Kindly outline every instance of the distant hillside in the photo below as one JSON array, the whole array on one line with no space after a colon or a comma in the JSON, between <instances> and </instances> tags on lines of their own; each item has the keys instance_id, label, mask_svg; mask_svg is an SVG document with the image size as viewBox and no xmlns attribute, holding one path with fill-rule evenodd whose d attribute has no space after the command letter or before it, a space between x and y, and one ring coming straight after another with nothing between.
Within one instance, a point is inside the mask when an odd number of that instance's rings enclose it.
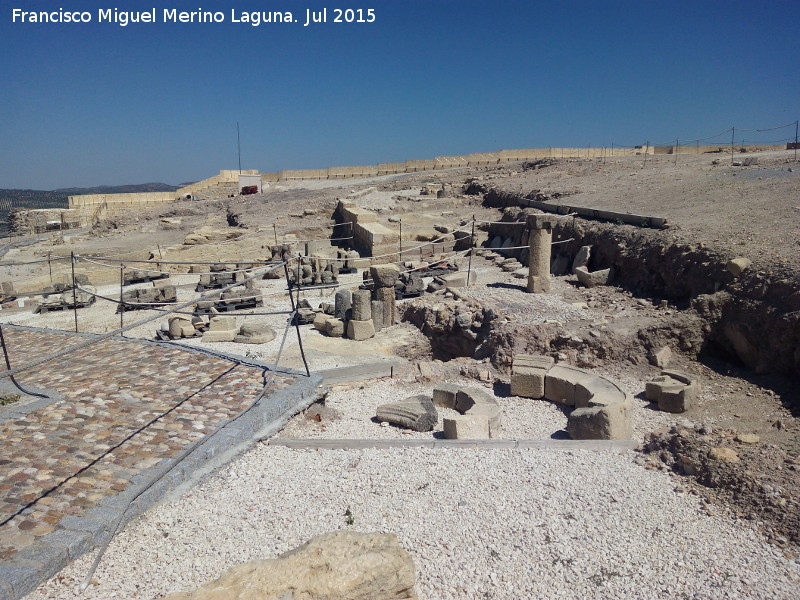
<instances>
[{"instance_id":1,"label":"distant hillside","mask_svg":"<svg viewBox=\"0 0 800 600\"><path fill-rule=\"evenodd\" d=\"M178 187L162 183L145 183L139 184L115 186L99 186L88 188L62 188L53 191L68 195L104 194L152 192L175 191Z\"/></svg>"},{"instance_id":2,"label":"distant hillside","mask_svg":"<svg viewBox=\"0 0 800 600\"><path fill-rule=\"evenodd\" d=\"M65 188L51 191L14 189L0 189L0 234L8 231L8 215L12 210L25 209L68 208L68 196L73 195L124 193L164 191L176 191L177 187L161 183L146 183L142 184L117 186L100 186L88 188Z\"/></svg>"}]
</instances>

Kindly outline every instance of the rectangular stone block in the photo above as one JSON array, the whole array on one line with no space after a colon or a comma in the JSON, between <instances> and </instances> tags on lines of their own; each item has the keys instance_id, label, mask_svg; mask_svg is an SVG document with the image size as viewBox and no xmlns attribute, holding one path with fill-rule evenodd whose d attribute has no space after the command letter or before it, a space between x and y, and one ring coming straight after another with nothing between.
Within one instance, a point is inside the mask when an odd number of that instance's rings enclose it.
<instances>
[{"instance_id":1,"label":"rectangular stone block","mask_svg":"<svg viewBox=\"0 0 800 600\"><path fill-rule=\"evenodd\" d=\"M455 409L456 405L456 397L460 387L454 384L441 384L434 388L432 398L434 405L451 409Z\"/></svg>"},{"instance_id":2,"label":"rectangular stone block","mask_svg":"<svg viewBox=\"0 0 800 600\"><path fill-rule=\"evenodd\" d=\"M85 532L77 531L68 531L64 529L60 529L44 537L42 541L47 545L58 548L64 548L70 560L74 560L83 554L92 549L93 545L92 536Z\"/></svg>"},{"instance_id":3,"label":"rectangular stone block","mask_svg":"<svg viewBox=\"0 0 800 600\"><path fill-rule=\"evenodd\" d=\"M375 331L373 322L370 318L369 320L351 320L347 322L347 338L359 341L369 339L375 335Z\"/></svg>"},{"instance_id":4,"label":"rectangular stone block","mask_svg":"<svg viewBox=\"0 0 800 600\"><path fill-rule=\"evenodd\" d=\"M32 565L24 565L16 564L9 561L0 564L0 590L3 586L7 588L10 587L12 591L8 598L21 598L31 592L41 583L43 578L40 574L39 569Z\"/></svg>"},{"instance_id":5,"label":"rectangular stone block","mask_svg":"<svg viewBox=\"0 0 800 600\"><path fill-rule=\"evenodd\" d=\"M475 270L471 271L459 271L441 276L441 278L444 282L447 288L452 288L463 287L467 285L467 278L469 272L469 283L472 284L476 283L477 279L477 274Z\"/></svg>"},{"instance_id":6,"label":"rectangular stone block","mask_svg":"<svg viewBox=\"0 0 800 600\"><path fill-rule=\"evenodd\" d=\"M326 332L328 336L333 337L343 337L345 330L344 322L340 319L336 318L328 318L326 322Z\"/></svg>"},{"instance_id":7,"label":"rectangular stone block","mask_svg":"<svg viewBox=\"0 0 800 600\"><path fill-rule=\"evenodd\" d=\"M233 341L238 332L238 327L230 330L210 330L205 332L202 337L202 340L208 342L224 342Z\"/></svg>"},{"instance_id":8,"label":"rectangular stone block","mask_svg":"<svg viewBox=\"0 0 800 600\"><path fill-rule=\"evenodd\" d=\"M545 379L548 372L554 365L554 359L546 356L516 355L512 363L511 390L512 395L537 399L545 396Z\"/></svg>"},{"instance_id":9,"label":"rectangular stone block","mask_svg":"<svg viewBox=\"0 0 800 600\"><path fill-rule=\"evenodd\" d=\"M545 398L551 401L562 403L571 406L575 406L575 383L582 381L587 381L594 376L590 373L577 367L559 364L551 368L547 374L545 380Z\"/></svg>"},{"instance_id":10,"label":"rectangular stone block","mask_svg":"<svg viewBox=\"0 0 800 600\"><path fill-rule=\"evenodd\" d=\"M209 326L209 331L223 331L236 330L236 318L232 316L216 316L211 318Z\"/></svg>"},{"instance_id":11,"label":"rectangular stone block","mask_svg":"<svg viewBox=\"0 0 800 600\"><path fill-rule=\"evenodd\" d=\"M451 418L443 418L443 431L445 439L489 439L489 421L487 417L482 415L464 415Z\"/></svg>"}]
</instances>

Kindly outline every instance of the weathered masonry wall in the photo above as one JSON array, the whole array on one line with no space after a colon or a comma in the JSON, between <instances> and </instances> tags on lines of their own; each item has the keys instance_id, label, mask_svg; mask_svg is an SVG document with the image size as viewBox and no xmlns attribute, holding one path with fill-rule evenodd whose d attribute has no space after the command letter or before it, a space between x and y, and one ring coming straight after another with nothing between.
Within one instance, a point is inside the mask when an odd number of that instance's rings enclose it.
<instances>
[{"instance_id":1,"label":"weathered masonry wall","mask_svg":"<svg viewBox=\"0 0 800 600\"><path fill-rule=\"evenodd\" d=\"M332 167L325 169L282 170L275 173L260 173L263 183L305 180L331 180L370 177L467 167L496 165L501 163L550 158L604 158L646 154L659 154L721 152L729 152L730 146L702 146L680 145L632 148L548 148L503 150L487 153L476 153L460 156L441 156L430 159L420 159L373 165ZM202 196L204 192L225 187L238 187L239 170L227 169L212 177L181 188L173 192L157 192L122 194L102 194L69 196L69 209L78 212L69 214L69 222L78 227L88 227L98 220L120 214L134 209L169 203L178 199ZM763 151L787 149L788 145L752 146L735 146L736 150ZM240 171L244 174L257 175L260 171L253 169ZM60 221L60 217L47 216L50 221ZM25 223L27 218L18 219L19 224ZM42 220L32 216L31 221ZM28 231L34 233L33 229L29 226Z\"/></svg>"},{"instance_id":2,"label":"weathered masonry wall","mask_svg":"<svg viewBox=\"0 0 800 600\"><path fill-rule=\"evenodd\" d=\"M730 145L721 144L715 145L687 145L657 146L653 147L653 154L659 155L668 154L693 154L716 153L730 153L731 149ZM776 151L791 149L786 145L748 145L744 146L740 145L734 145L734 151L738 152L742 151L751 152Z\"/></svg>"},{"instance_id":3,"label":"weathered masonry wall","mask_svg":"<svg viewBox=\"0 0 800 600\"><path fill-rule=\"evenodd\" d=\"M587 221L580 218L562 218L554 228L554 239L572 241L554 246L551 261L551 273L564 276L582 246L591 246L590 271L611 268L611 283L640 295L666 299L685 308L680 314L699 331L702 343L691 349L695 355L714 346L756 373L779 373L800 378L800 280L784 272L766 273L754 268L735 276L728 267L730 256L699 245L677 240L670 232L646 227ZM503 223L491 224L488 242L492 245L508 240L508 246L524 245L529 229L519 224L534 209L526 208L527 198L518 195L520 209L507 208ZM507 253L527 265L528 250L518 250Z\"/></svg>"}]
</instances>

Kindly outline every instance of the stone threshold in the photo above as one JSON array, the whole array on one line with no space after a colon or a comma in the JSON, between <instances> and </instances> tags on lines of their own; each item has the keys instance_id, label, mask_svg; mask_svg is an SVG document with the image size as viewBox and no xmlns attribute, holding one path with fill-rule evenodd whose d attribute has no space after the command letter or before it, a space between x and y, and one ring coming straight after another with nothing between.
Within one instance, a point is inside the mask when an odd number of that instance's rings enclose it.
<instances>
[{"instance_id":1,"label":"stone threshold","mask_svg":"<svg viewBox=\"0 0 800 600\"><path fill-rule=\"evenodd\" d=\"M456 440L433 439L427 440L413 439L293 439L284 438L264 440L267 445L286 447L296 449L363 449L374 448L379 449L402 448L472 448L499 449L517 449L572 450L617 451L631 450L637 448L640 443L635 440L596 440L514 439L504 440L496 439Z\"/></svg>"}]
</instances>

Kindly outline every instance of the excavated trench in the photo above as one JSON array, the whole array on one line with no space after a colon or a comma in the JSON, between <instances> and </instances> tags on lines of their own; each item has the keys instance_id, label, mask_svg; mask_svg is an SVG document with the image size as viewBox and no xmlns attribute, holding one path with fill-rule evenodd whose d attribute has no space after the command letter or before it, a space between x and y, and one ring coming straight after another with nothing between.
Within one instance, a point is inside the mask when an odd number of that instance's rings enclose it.
<instances>
[{"instance_id":1,"label":"excavated trench","mask_svg":"<svg viewBox=\"0 0 800 600\"><path fill-rule=\"evenodd\" d=\"M576 352L577 362L591 366L592 358L637 360L634 356L651 356L657 348L667 345L693 359L711 355L760 374L777 373L796 378L800 373L800 279L797 273L779 265L751 265L740 273L729 263L732 258L705 246L683 240L670 231L574 218L561 218L553 233L553 240L573 240L553 247L551 272L556 275L568 274L572 261L582 246L592 246L588 270L611 269L610 285L657 305L661 303L675 309L672 316L641 328L634 337L638 347L599 335L583 336L586 353ZM446 359L458 356L491 357L495 365L506 370L519 333L518 328L503 326L492 310L464 309L458 314L445 311L438 315L417 306L408 308L405 320L416 325L429 337L440 358ZM536 210L519 208L528 201L525 196L483 189L486 204L503 208L502 222L489 226L488 245L518 246L527 244L528 230L523 224L527 213ZM567 350L575 341L560 334L558 325L541 325L530 335L525 349L549 352ZM527 249L507 252L526 266Z\"/></svg>"}]
</instances>

